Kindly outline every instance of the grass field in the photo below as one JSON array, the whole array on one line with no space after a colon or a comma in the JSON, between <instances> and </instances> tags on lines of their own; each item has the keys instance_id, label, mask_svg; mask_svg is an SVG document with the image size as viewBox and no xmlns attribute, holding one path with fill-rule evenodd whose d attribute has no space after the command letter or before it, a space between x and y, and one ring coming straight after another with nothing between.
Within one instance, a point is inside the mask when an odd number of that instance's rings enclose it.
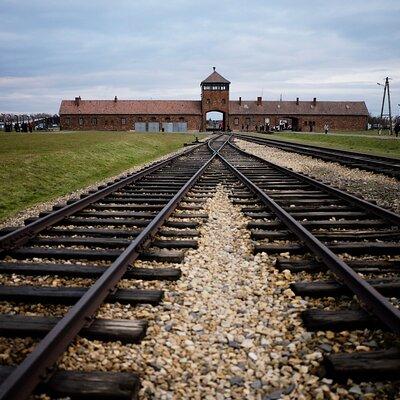
<instances>
[{"instance_id":1,"label":"grass field","mask_svg":"<svg viewBox=\"0 0 400 400\"><path fill-rule=\"evenodd\" d=\"M158 134L154 133L146 134L119 132L73 132L69 133L40 133L28 134L0 133L0 221L11 216L19 211L38 203L51 200L98 181L117 174L136 165L144 163L182 147L183 143L194 139L194 135L179 133Z\"/></svg>"},{"instance_id":2,"label":"grass field","mask_svg":"<svg viewBox=\"0 0 400 400\"><path fill-rule=\"evenodd\" d=\"M331 133L327 135L323 135L310 133L295 133L286 132L282 133L269 135L270 134L251 133L251 135L266 138L282 140L286 140L292 142L301 143L325 147L340 149L350 151L356 151L371 154L400 158L400 140L389 137L375 138L368 135L362 136L361 132L347 133L346 135L342 134Z\"/></svg>"}]
</instances>

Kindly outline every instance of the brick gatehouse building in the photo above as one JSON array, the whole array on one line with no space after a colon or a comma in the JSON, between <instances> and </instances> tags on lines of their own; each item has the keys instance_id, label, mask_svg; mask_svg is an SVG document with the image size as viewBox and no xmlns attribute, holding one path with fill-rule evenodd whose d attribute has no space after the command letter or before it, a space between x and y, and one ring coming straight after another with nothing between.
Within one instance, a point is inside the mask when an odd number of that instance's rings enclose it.
<instances>
[{"instance_id":1,"label":"brick gatehouse building","mask_svg":"<svg viewBox=\"0 0 400 400\"><path fill-rule=\"evenodd\" d=\"M219 74L215 69L206 79L201 82L201 100L121 100L116 97L112 100L82 100L79 96L73 100L62 100L60 109L61 128L67 130L133 130L139 132L148 131L152 132L161 131L169 132L204 131L207 127L207 113L216 111L222 113L222 119L221 128L236 131L245 131L266 130L271 127L280 126L297 131L323 131L325 124L329 124L330 130L364 130L367 126L368 112L365 102L335 101L319 101L315 98L311 101L276 101L263 101L260 96L255 100L230 100L229 95L230 82Z\"/></svg>"}]
</instances>

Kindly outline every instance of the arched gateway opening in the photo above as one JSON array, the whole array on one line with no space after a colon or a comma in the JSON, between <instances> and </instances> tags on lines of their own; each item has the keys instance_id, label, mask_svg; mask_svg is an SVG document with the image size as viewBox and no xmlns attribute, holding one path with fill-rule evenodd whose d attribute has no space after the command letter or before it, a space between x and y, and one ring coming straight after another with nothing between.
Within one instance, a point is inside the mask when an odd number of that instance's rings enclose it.
<instances>
[{"instance_id":1,"label":"arched gateway opening","mask_svg":"<svg viewBox=\"0 0 400 400\"><path fill-rule=\"evenodd\" d=\"M206 131L225 131L225 113L218 111L211 111L206 113Z\"/></svg>"},{"instance_id":2,"label":"arched gateway opening","mask_svg":"<svg viewBox=\"0 0 400 400\"><path fill-rule=\"evenodd\" d=\"M278 124L277 128L281 131L298 131L300 130L299 123L299 119L296 117L286 116L288 117L285 116L278 118Z\"/></svg>"}]
</instances>

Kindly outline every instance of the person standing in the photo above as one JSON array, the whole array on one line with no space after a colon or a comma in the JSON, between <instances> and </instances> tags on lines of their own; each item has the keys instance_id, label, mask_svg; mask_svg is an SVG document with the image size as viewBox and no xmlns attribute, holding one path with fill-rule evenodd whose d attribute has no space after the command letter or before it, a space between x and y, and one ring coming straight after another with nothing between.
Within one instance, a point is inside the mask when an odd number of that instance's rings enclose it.
<instances>
[{"instance_id":1,"label":"person standing","mask_svg":"<svg viewBox=\"0 0 400 400\"><path fill-rule=\"evenodd\" d=\"M325 134L328 134L329 130L329 125L327 124L324 125L324 130Z\"/></svg>"},{"instance_id":2,"label":"person standing","mask_svg":"<svg viewBox=\"0 0 400 400\"><path fill-rule=\"evenodd\" d=\"M398 121L395 125L394 130L396 138L397 136L398 138L398 136L400 132L400 121Z\"/></svg>"}]
</instances>

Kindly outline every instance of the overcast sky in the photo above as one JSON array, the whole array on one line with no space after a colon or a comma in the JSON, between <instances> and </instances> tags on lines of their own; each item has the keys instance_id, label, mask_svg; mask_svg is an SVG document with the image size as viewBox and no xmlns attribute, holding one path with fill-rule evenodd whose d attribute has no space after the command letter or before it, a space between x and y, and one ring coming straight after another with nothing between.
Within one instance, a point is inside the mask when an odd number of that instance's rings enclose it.
<instances>
[{"instance_id":1,"label":"overcast sky","mask_svg":"<svg viewBox=\"0 0 400 400\"><path fill-rule=\"evenodd\" d=\"M268 100L277 100L282 95L284 100L320 98L327 100L365 100L372 114L379 114L382 90L376 83L388 76L392 77L393 111L398 115L400 99L400 0L249 0L245 1L131 0L0 0L0 112L58 112L60 100L73 98L79 95L84 99L111 99L116 95L122 99L199 99L200 91L199 84L212 70L212 66L231 82L231 98L255 99L259 95Z\"/></svg>"}]
</instances>

